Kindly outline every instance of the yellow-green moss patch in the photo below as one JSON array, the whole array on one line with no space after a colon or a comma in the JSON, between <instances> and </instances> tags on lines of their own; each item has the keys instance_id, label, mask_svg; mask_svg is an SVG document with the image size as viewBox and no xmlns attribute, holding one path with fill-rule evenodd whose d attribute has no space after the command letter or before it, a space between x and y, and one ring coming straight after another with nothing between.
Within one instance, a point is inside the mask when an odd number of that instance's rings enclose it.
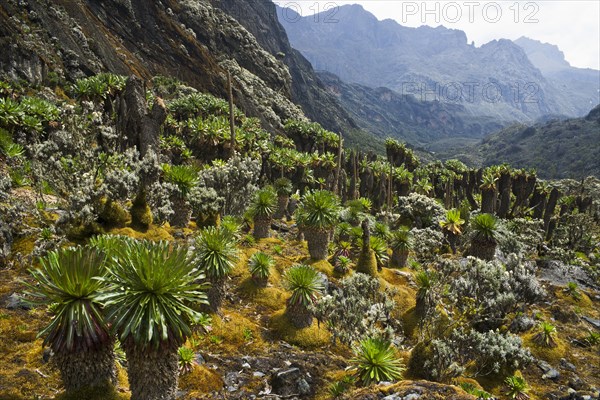
<instances>
[{"instance_id":1,"label":"yellow-green moss patch","mask_svg":"<svg viewBox=\"0 0 600 400\"><path fill-rule=\"evenodd\" d=\"M315 400L331 400L332 396L329 390L330 385L343 379L347 376L351 376L351 372L344 370L338 370L328 371L326 370L324 374L324 379L327 383L322 385L318 387L315 396Z\"/></svg>"},{"instance_id":2,"label":"yellow-green moss patch","mask_svg":"<svg viewBox=\"0 0 600 400\"><path fill-rule=\"evenodd\" d=\"M417 315L415 307L412 307L403 314L402 318L404 333L408 338L413 338L419 323L419 316Z\"/></svg>"},{"instance_id":3,"label":"yellow-green moss patch","mask_svg":"<svg viewBox=\"0 0 600 400\"><path fill-rule=\"evenodd\" d=\"M381 278L382 278L391 285L396 286L409 286L409 281L405 276L398 273L401 270L386 268L384 267L380 273Z\"/></svg>"},{"instance_id":4,"label":"yellow-green moss patch","mask_svg":"<svg viewBox=\"0 0 600 400\"><path fill-rule=\"evenodd\" d=\"M281 246L285 243L281 240L277 238L272 237L270 238L266 238L257 240L256 245L254 246L258 251L262 251L269 254L273 255L274 254L273 249L273 247L277 245Z\"/></svg>"},{"instance_id":5,"label":"yellow-green moss patch","mask_svg":"<svg viewBox=\"0 0 600 400\"><path fill-rule=\"evenodd\" d=\"M257 324L241 314L227 310L223 310L223 317L213 316L212 321L212 330L208 336L208 340L216 343L219 347L224 349L229 352L234 353L243 347L245 351L252 349L260 349L266 347L262 337L262 332Z\"/></svg>"},{"instance_id":6,"label":"yellow-green moss patch","mask_svg":"<svg viewBox=\"0 0 600 400\"><path fill-rule=\"evenodd\" d=\"M117 202L109 201L105 198L101 200L102 209L99 216L99 217L105 227L122 227L131 222L131 218L128 212Z\"/></svg>"},{"instance_id":7,"label":"yellow-green moss patch","mask_svg":"<svg viewBox=\"0 0 600 400\"><path fill-rule=\"evenodd\" d=\"M554 291L556 297L574 306L584 309L589 309L595 307L589 296L580 289L576 289L579 295L579 299L574 297L563 289L558 289Z\"/></svg>"},{"instance_id":8,"label":"yellow-green moss patch","mask_svg":"<svg viewBox=\"0 0 600 400\"><path fill-rule=\"evenodd\" d=\"M149 228L153 222L153 216L151 210L146 201L145 193L140 193L134 200L132 205L130 209L131 221L132 225L138 229L145 230Z\"/></svg>"},{"instance_id":9,"label":"yellow-green moss patch","mask_svg":"<svg viewBox=\"0 0 600 400\"><path fill-rule=\"evenodd\" d=\"M130 227L112 229L109 233L116 235L122 235L137 239L144 239L154 241L173 241L174 239L171 233L170 225L166 224L161 226L155 225L150 225L147 230L143 231L135 230Z\"/></svg>"},{"instance_id":10,"label":"yellow-green moss patch","mask_svg":"<svg viewBox=\"0 0 600 400\"><path fill-rule=\"evenodd\" d=\"M12 253L21 253L22 255L26 255L30 254L33 250L37 237L34 235L31 235L20 238L13 242L12 249Z\"/></svg>"},{"instance_id":11,"label":"yellow-green moss patch","mask_svg":"<svg viewBox=\"0 0 600 400\"><path fill-rule=\"evenodd\" d=\"M356 271L375 277L378 276L376 256L374 251L372 249L368 249L368 251L361 251L359 258L356 265Z\"/></svg>"},{"instance_id":12,"label":"yellow-green moss patch","mask_svg":"<svg viewBox=\"0 0 600 400\"><path fill-rule=\"evenodd\" d=\"M64 393L56 397L56 400L80 400L84 399L89 400L123 400L128 399L131 397L123 393L119 393L114 387L110 386L104 386L102 387L90 388L84 389L68 394Z\"/></svg>"},{"instance_id":13,"label":"yellow-green moss patch","mask_svg":"<svg viewBox=\"0 0 600 400\"><path fill-rule=\"evenodd\" d=\"M256 252L255 249L243 249L238 252L238 260L235 265L230 274L231 277L235 279L235 278L244 279L250 276L248 265L248 261L251 256Z\"/></svg>"},{"instance_id":14,"label":"yellow-green moss patch","mask_svg":"<svg viewBox=\"0 0 600 400\"><path fill-rule=\"evenodd\" d=\"M129 385L127 373L125 369L121 365L117 363L116 367L117 375L117 387L124 390L129 390Z\"/></svg>"},{"instance_id":15,"label":"yellow-green moss patch","mask_svg":"<svg viewBox=\"0 0 600 400\"><path fill-rule=\"evenodd\" d=\"M535 357L546 361L553 365L557 365L561 358L565 357L567 353L567 345L565 341L558 336L560 331L555 339L556 346L552 347L547 347L540 345L533 339L537 332L532 332L524 335L523 338L524 345L527 346Z\"/></svg>"},{"instance_id":16,"label":"yellow-green moss patch","mask_svg":"<svg viewBox=\"0 0 600 400\"><path fill-rule=\"evenodd\" d=\"M215 371L204 366L195 365L192 371L179 377L179 387L184 390L188 391L188 398L195 398L206 395L211 392L220 390L223 386L223 381L220 375Z\"/></svg>"},{"instance_id":17,"label":"yellow-green moss patch","mask_svg":"<svg viewBox=\"0 0 600 400\"><path fill-rule=\"evenodd\" d=\"M401 286L399 287L390 285L385 281L379 280L382 284L380 289L385 290L386 288L395 292L393 298L396 304L396 309L403 313L404 312L412 308L416 305L416 291L412 288L405 286Z\"/></svg>"},{"instance_id":18,"label":"yellow-green moss patch","mask_svg":"<svg viewBox=\"0 0 600 400\"><path fill-rule=\"evenodd\" d=\"M314 269L330 277L333 276L334 268L327 260L323 260L315 261L311 260L306 263L310 265L311 265Z\"/></svg>"},{"instance_id":19,"label":"yellow-green moss patch","mask_svg":"<svg viewBox=\"0 0 600 400\"><path fill-rule=\"evenodd\" d=\"M289 293L279 288L270 286L263 288L257 287L253 280L249 277L242 281L238 290L243 297L256 304L263 306L272 311L278 310L285 307L286 302L289 297ZM271 280L270 276L269 280Z\"/></svg>"},{"instance_id":20,"label":"yellow-green moss patch","mask_svg":"<svg viewBox=\"0 0 600 400\"><path fill-rule=\"evenodd\" d=\"M318 324L315 319L310 327L299 329L293 326L287 317L284 310L281 310L274 313L271 317L269 324L275 335L281 339L289 343L305 349L313 349L325 346L329 344L331 335L322 324Z\"/></svg>"}]
</instances>

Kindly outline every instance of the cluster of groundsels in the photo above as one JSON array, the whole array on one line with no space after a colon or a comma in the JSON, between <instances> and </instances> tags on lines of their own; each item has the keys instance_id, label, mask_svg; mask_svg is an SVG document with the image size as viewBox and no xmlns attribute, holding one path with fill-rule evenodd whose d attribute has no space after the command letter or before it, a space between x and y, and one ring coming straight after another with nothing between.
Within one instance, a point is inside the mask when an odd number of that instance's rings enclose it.
<instances>
[{"instance_id":1,"label":"cluster of groundsels","mask_svg":"<svg viewBox=\"0 0 600 400\"><path fill-rule=\"evenodd\" d=\"M457 161L422 164L405 144L388 139L385 156L343 148L341 137L307 121L285 121L285 132L264 132L258 119L249 118L223 100L199 92L170 78L158 77L144 85L140 80L104 73L71 83L56 81L52 87L28 87L24 82L0 82L0 212L1 260L8 265L20 263L32 266L26 292L33 303L47 305L49 324L39 333L52 350L67 392L116 384L115 345L124 350L132 399L175 398L179 375L190 370L195 355L184 343L222 308L227 278L238 261L239 246L250 246L278 231L297 232L296 241L307 241L307 260L328 260L334 267L330 277L307 263L288 267L282 276L289 291L284 317L298 329L325 322L333 341L353 349L352 370L330 386L331 397L343 396L355 387L402 379L406 367L416 377L450 383L461 377L500 377L510 398L527 398L528 385L519 371L534 359L520 337L519 311L547 296L536 277L536 259L558 259L580 267L598 278L600 198L598 180L548 182L537 179L535 171L515 170L506 165L474 170ZM414 271L417 304L405 316L396 315L397 293L377 279L389 268ZM258 289L267 287L276 259L257 251L247 262L252 281ZM531 345L551 349L562 345L554 325L541 319L530 328ZM20 258L11 253L12 243L26 235L34 239L32 254ZM190 232L177 240L165 241L160 227L169 225ZM479 397L492 397L471 381L462 384L464 390ZM396 350L414 343L407 365ZM591 333L580 341L597 347L599 335ZM565 289L571 296L582 296L574 282ZM30 208L16 193L29 193Z\"/></svg>"}]
</instances>

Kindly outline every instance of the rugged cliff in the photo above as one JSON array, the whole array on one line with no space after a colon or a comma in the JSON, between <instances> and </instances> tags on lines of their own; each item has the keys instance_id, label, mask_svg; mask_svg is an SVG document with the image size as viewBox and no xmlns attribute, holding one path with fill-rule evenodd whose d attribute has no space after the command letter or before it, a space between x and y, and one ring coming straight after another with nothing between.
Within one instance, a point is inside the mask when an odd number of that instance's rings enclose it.
<instances>
[{"instance_id":1,"label":"rugged cliff","mask_svg":"<svg viewBox=\"0 0 600 400\"><path fill-rule=\"evenodd\" d=\"M279 23L275 4L269 1L248 1L222 0L213 2L214 5L224 10L238 21L254 35L260 45L287 65L292 78L291 87L291 99L302 108L307 116L333 131L351 134L359 128L348 113L326 89L315 74L312 66L301 53L291 47L283 26Z\"/></svg>"},{"instance_id":2,"label":"rugged cliff","mask_svg":"<svg viewBox=\"0 0 600 400\"><path fill-rule=\"evenodd\" d=\"M539 69L562 95L569 99L571 103L575 105L577 114L584 115L592 107L600 103L600 71L588 68L580 68L572 67L566 59L564 54L557 46L530 39L525 37L521 37L514 42L523 48L531 62Z\"/></svg>"}]
</instances>

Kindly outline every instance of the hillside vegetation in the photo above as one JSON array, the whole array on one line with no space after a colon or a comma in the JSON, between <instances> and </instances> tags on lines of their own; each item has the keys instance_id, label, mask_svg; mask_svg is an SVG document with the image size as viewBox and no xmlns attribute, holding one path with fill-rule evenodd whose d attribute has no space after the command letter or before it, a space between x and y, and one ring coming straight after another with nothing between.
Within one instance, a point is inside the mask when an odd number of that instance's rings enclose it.
<instances>
[{"instance_id":1,"label":"hillside vegetation","mask_svg":"<svg viewBox=\"0 0 600 400\"><path fill-rule=\"evenodd\" d=\"M346 149L338 135L304 119L285 119L282 129L269 130L224 99L197 90L169 77L138 78L105 73L47 85L4 79L0 84L0 349L0 399L246 399L256 397L318 399L422 398L427 399L524 398L571 398L566 388L579 396L597 397L600 386L600 288L600 180L544 182L532 171L500 166L472 170L457 160L425 164L402 142L386 140L386 156Z\"/></svg>"},{"instance_id":2,"label":"hillside vegetation","mask_svg":"<svg viewBox=\"0 0 600 400\"><path fill-rule=\"evenodd\" d=\"M556 119L533 125L525 125L519 124L511 126L489 135L481 141L466 148L451 144L445 148L441 149L437 155L442 158L458 158L471 165L482 165L486 166L502 163L507 163L517 168L532 168L537 170L540 177L551 179L571 178L576 179L582 179L588 176L600 176L600 113L600 106L596 106L585 118L567 119Z\"/></svg>"}]
</instances>

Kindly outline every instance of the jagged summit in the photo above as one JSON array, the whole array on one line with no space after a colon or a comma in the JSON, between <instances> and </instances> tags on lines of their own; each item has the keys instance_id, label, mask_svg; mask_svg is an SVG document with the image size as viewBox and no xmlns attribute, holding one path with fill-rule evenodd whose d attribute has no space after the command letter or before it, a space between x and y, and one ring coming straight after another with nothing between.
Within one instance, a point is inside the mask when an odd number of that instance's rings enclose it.
<instances>
[{"instance_id":1,"label":"jagged summit","mask_svg":"<svg viewBox=\"0 0 600 400\"><path fill-rule=\"evenodd\" d=\"M436 27L422 26L418 28L407 27L389 19L380 21L363 7L340 6L335 14L336 24L314 23L325 17L327 13L302 17L292 22L281 19L293 46L302 52L317 69L335 73L344 81L374 87L387 87L402 93L409 86L419 85L427 91L440 90L451 83L475 83L479 88L473 101L461 100L462 104L476 115L487 115L502 121L532 121L549 114L562 114L570 116L584 116L596 102L600 81L594 78L597 71L578 72L577 79L569 76L567 85L561 85L542 63L550 65L550 61L535 56L525 44L532 44L526 38L515 42L505 39L494 40L477 47L468 43L465 32L440 26ZM564 73L569 66L558 49L550 45L541 54L553 63L551 70ZM490 84L498 95L491 96L489 91ZM440 95L438 101L449 100Z\"/></svg>"},{"instance_id":2,"label":"jagged summit","mask_svg":"<svg viewBox=\"0 0 600 400\"><path fill-rule=\"evenodd\" d=\"M515 43L524 49L532 63L544 73L550 73L572 67L565 58L564 53L560 50L558 46L532 39L523 36L513 42Z\"/></svg>"}]
</instances>

